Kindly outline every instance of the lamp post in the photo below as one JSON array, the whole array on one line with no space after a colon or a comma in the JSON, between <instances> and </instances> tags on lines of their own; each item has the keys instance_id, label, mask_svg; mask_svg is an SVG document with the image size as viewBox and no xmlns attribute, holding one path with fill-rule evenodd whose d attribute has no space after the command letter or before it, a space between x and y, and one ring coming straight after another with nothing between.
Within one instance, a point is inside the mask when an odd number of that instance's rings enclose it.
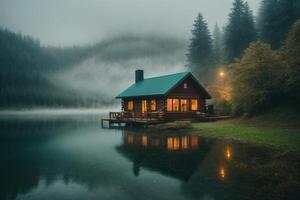
<instances>
[{"instance_id":1,"label":"lamp post","mask_svg":"<svg viewBox=\"0 0 300 200\"><path fill-rule=\"evenodd\" d=\"M220 71L219 76L223 78L225 75L224 71Z\"/></svg>"},{"instance_id":2,"label":"lamp post","mask_svg":"<svg viewBox=\"0 0 300 200\"><path fill-rule=\"evenodd\" d=\"M225 87L225 73L222 69L219 73L219 75L222 80L221 79L223 87Z\"/></svg>"}]
</instances>

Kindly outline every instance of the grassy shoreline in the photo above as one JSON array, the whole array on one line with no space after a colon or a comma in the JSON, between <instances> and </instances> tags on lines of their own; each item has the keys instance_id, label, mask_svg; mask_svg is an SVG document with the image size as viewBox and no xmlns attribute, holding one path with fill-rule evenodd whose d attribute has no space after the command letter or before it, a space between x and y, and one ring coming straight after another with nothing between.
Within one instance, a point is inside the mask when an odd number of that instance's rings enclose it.
<instances>
[{"instance_id":1,"label":"grassy shoreline","mask_svg":"<svg viewBox=\"0 0 300 200\"><path fill-rule=\"evenodd\" d=\"M200 135L217 138L234 140L252 144L266 146L277 149L281 151L291 151L300 153L300 119L298 115L300 110L298 109L287 107L280 107L282 108L277 108L267 113L250 118L239 118L222 120L215 122L198 122L180 121L157 125L151 128L163 130L189 130Z\"/></svg>"},{"instance_id":2,"label":"grassy shoreline","mask_svg":"<svg viewBox=\"0 0 300 200\"><path fill-rule=\"evenodd\" d=\"M300 152L300 131L295 129L262 127L241 123L235 124L237 123L225 123L221 122L207 123L191 123L192 130L201 135L223 139L230 139L248 143L266 146L269 146L273 148L279 149L283 151L293 151Z\"/></svg>"}]
</instances>

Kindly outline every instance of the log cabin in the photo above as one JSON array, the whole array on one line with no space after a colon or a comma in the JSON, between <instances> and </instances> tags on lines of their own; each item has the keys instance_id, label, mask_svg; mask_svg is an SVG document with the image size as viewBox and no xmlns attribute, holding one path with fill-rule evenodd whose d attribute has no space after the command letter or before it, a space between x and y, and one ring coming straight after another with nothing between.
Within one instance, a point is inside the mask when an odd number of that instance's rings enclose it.
<instances>
[{"instance_id":1,"label":"log cabin","mask_svg":"<svg viewBox=\"0 0 300 200\"><path fill-rule=\"evenodd\" d=\"M193 75L191 72L185 72L161 76L144 79L144 70L135 70L135 83L116 96L117 99L121 99L122 113L112 113L113 116L109 118L114 118L148 120L168 121L183 120L194 120L203 117L206 113L206 100L211 98L210 94L205 89Z\"/></svg>"},{"instance_id":2,"label":"log cabin","mask_svg":"<svg viewBox=\"0 0 300 200\"><path fill-rule=\"evenodd\" d=\"M185 132L177 133L173 131L163 134L153 132L149 134L141 132L133 132L129 130L123 130L122 135L122 141L120 145L116 147L117 152L118 152L127 158L133 163L132 171L137 177L140 173L142 168L157 172L184 181L188 181L197 171L198 167L205 159L213 144L210 140L203 140L197 134L183 133ZM158 154L161 156L152 156Z\"/></svg>"}]
</instances>

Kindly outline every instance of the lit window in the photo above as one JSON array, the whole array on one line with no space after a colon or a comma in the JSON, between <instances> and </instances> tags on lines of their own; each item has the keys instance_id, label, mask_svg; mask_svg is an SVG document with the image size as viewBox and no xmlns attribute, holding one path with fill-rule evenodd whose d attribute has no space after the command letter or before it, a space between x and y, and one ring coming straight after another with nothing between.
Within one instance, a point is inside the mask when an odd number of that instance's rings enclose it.
<instances>
[{"instance_id":1,"label":"lit window","mask_svg":"<svg viewBox=\"0 0 300 200\"><path fill-rule=\"evenodd\" d=\"M179 138L175 137L174 138L170 137L168 137L167 140L167 149L170 150L176 150L180 149L180 142Z\"/></svg>"},{"instance_id":2,"label":"lit window","mask_svg":"<svg viewBox=\"0 0 300 200\"><path fill-rule=\"evenodd\" d=\"M147 146L147 136L142 136L142 144L143 146Z\"/></svg>"},{"instance_id":3,"label":"lit window","mask_svg":"<svg viewBox=\"0 0 300 200\"><path fill-rule=\"evenodd\" d=\"M192 99L191 102L191 110L193 111L197 111L198 109L198 100L196 99Z\"/></svg>"},{"instance_id":4,"label":"lit window","mask_svg":"<svg viewBox=\"0 0 300 200\"><path fill-rule=\"evenodd\" d=\"M172 99L167 99L167 111L172 111Z\"/></svg>"},{"instance_id":5,"label":"lit window","mask_svg":"<svg viewBox=\"0 0 300 200\"><path fill-rule=\"evenodd\" d=\"M128 144L133 144L134 140L133 135L129 135L128 134L127 139Z\"/></svg>"},{"instance_id":6,"label":"lit window","mask_svg":"<svg viewBox=\"0 0 300 200\"><path fill-rule=\"evenodd\" d=\"M188 149L189 147L189 138L187 136L183 136L185 137L182 137L182 142L181 143L182 149Z\"/></svg>"},{"instance_id":7,"label":"lit window","mask_svg":"<svg viewBox=\"0 0 300 200\"><path fill-rule=\"evenodd\" d=\"M178 150L180 147L180 141L178 137L175 137L173 141L174 143L173 144L174 150Z\"/></svg>"},{"instance_id":8,"label":"lit window","mask_svg":"<svg viewBox=\"0 0 300 200\"><path fill-rule=\"evenodd\" d=\"M174 149L173 138L169 137L167 139L167 149L169 150L173 150Z\"/></svg>"},{"instance_id":9,"label":"lit window","mask_svg":"<svg viewBox=\"0 0 300 200\"><path fill-rule=\"evenodd\" d=\"M187 99L182 99L180 100L181 106L181 110L182 112L186 112L187 110Z\"/></svg>"},{"instance_id":10,"label":"lit window","mask_svg":"<svg viewBox=\"0 0 300 200\"><path fill-rule=\"evenodd\" d=\"M156 109L156 100L151 100L151 111L155 111Z\"/></svg>"},{"instance_id":11,"label":"lit window","mask_svg":"<svg viewBox=\"0 0 300 200\"><path fill-rule=\"evenodd\" d=\"M148 112L147 111L147 101L146 100L142 100L142 113Z\"/></svg>"},{"instance_id":12,"label":"lit window","mask_svg":"<svg viewBox=\"0 0 300 200\"><path fill-rule=\"evenodd\" d=\"M133 109L133 101L128 101L128 111L132 111Z\"/></svg>"},{"instance_id":13,"label":"lit window","mask_svg":"<svg viewBox=\"0 0 300 200\"><path fill-rule=\"evenodd\" d=\"M175 111L179 111L179 99L173 99L172 102L172 110Z\"/></svg>"},{"instance_id":14,"label":"lit window","mask_svg":"<svg viewBox=\"0 0 300 200\"><path fill-rule=\"evenodd\" d=\"M198 136L194 135L193 135L191 139L191 145L193 149L194 149L198 148L199 144L198 146Z\"/></svg>"},{"instance_id":15,"label":"lit window","mask_svg":"<svg viewBox=\"0 0 300 200\"><path fill-rule=\"evenodd\" d=\"M185 90L187 87L187 83L183 83L185 84L183 85Z\"/></svg>"}]
</instances>

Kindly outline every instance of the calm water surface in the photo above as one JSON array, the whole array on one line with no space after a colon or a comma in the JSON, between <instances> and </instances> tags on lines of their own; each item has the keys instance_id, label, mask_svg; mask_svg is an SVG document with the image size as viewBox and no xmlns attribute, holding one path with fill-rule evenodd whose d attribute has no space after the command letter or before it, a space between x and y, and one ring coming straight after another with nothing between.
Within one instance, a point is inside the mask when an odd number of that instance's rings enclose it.
<instances>
[{"instance_id":1,"label":"calm water surface","mask_svg":"<svg viewBox=\"0 0 300 200\"><path fill-rule=\"evenodd\" d=\"M300 184L299 161L297 156L278 152L265 148L226 141L208 139L191 132L151 132L144 130L124 130L100 129L99 117L77 116L68 116L66 117L36 118L0 119L0 199L109 199L116 200L121 199L128 200L135 199L139 200L168 199L176 200L189 199L203 199L207 200L220 199L299 199Z\"/></svg>"}]
</instances>

